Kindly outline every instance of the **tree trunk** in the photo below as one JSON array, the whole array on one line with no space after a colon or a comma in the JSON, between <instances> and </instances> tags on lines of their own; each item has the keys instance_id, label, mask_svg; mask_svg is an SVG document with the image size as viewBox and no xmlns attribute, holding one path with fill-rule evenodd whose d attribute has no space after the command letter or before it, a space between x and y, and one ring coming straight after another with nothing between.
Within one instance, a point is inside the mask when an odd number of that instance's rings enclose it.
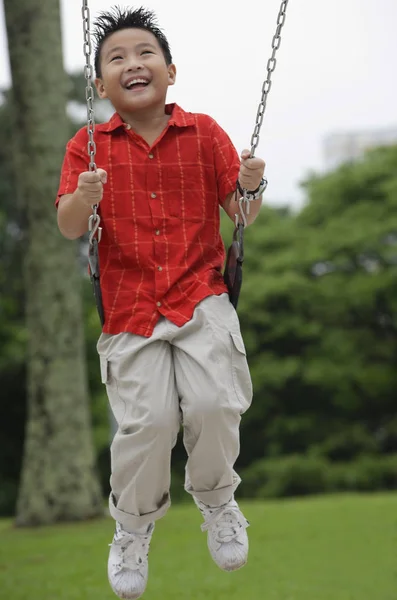
<instances>
[{"instance_id":1,"label":"tree trunk","mask_svg":"<svg viewBox=\"0 0 397 600\"><path fill-rule=\"evenodd\" d=\"M30 526L69 520L79 520L103 514L102 501L96 470L90 422L77 251L76 244L62 238L57 228L54 204L68 131L66 111L67 79L63 68L59 0L4 0L13 85L14 129L16 151L17 179L26 214L25 266L26 312L28 335L28 419L26 427L24 457L17 508L17 526ZM76 6L76 18L82 14Z\"/></svg>"}]
</instances>

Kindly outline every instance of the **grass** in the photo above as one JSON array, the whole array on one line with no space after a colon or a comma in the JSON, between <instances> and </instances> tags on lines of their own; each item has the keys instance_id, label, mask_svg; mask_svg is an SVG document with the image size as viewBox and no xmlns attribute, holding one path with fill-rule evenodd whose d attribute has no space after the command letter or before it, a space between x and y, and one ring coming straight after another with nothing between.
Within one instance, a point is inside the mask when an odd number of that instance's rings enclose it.
<instances>
[{"instance_id":1,"label":"grass","mask_svg":"<svg viewBox=\"0 0 397 600\"><path fill-rule=\"evenodd\" d=\"M174 506L165 518L157 524L151 548L149 585L143 600L397 600L397 494L379 494L323 497L275 502L244 502L242 507L250 521L250 560L245 568L233 574L223 573L213 564L207 552L205 535L198 530L201 519L197 510L191 505ZM0 598L6 600L111 600L115 597L108 587L106 569L108 547L113 531L113 521L106 520L28 530L14 529L10 521L0 521Z\"/></svg>"}]
</instances>

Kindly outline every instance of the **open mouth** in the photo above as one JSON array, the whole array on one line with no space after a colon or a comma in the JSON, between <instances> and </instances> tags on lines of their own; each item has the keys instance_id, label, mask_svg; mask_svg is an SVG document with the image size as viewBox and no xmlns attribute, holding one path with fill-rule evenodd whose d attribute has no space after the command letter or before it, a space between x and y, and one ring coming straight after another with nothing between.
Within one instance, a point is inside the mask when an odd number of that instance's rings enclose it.
<instances>
[{"instance_id":1,"label":"open mouth","mask_svg":"<svg viewBox=\"0 0 397 600\"><path fill-rule=\"evenodd\" d=\"M149 85L149 81L147 79L143 78L136 78L129 80L125 85L126 90L131 90L136 91L144 89Z\"/></svg>"}]
</instances>

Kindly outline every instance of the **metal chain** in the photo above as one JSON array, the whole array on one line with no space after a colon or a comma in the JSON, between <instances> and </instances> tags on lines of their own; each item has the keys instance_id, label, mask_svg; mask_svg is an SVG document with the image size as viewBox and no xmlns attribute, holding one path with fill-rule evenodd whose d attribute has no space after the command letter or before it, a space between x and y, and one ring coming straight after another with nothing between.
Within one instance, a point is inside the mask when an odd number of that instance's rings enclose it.
<instances>
[{"instance_id":1,"label":"metal chain","mask_svg":"<svg viewBox=\"0 0 397 600\"><path fill-rule=\"evenodd\" d=\"M272 54L267 64L267 76L262 87L262 94L257 113L256 122L253 134L251 138L251 157L254 157L255 152L259 143L260 133L266 108L268 96L272 83L271 79L277 63L276 55L281 43L281 32L285 22L287 7L289 0L283 0L281 4L280 10L278 15L276 32L272 41Z\"/></svg>"},{"instance_id":2,"label":"metal chain","mask_svg":"<svg viewBox=\"0 0 397 600\"><path fill-rule=\"evenodd\" d=\"M286 12L289 0L282 0L277 20L277 26L275 34L272 41L272 54L267 64L267 76L262 86L262 93L260 102L258 107L255 126L251 139L251 149L250 154L253 159L259 143L261 129L266 109L267 101L272 84L272 75L275 70L277 62L276 57L277 52L281 44L281 32L285 22L286 16ZM247 192L245 189L243 195L239 201L239 207L240 215L235 214L235 224L237 228L240 219L245 228L247 225L247 216L250 212L250 202L247 197Z\"/></svg>"},{"instance_id":3,"label":"metal chain","mask_svg":"<svg viewBox=\"0 0 397 600\"><path fill-rule=\"evenodd\" d=\"M93 68L91 63L92 53L92 48L90 28L90 11L88 5L88 0L83 0L82 5L82 12L84 36L84 42L83 51L85 56L86 62L84 70L84 74L86 81L86 85L87 121L88 144L87 148L89 160L89 171L96 172L98 167L95 162L96 152L96 144L94 140L95 127L94 104L94 90L92 85L93 75ZM100 235L100 230L99 226L100 218L97 212L97 205L93 205L93 213L89 220L89 229L91 233L90 238L90 244L98 229L98 239Z\"/></svg>"}]
</instances>

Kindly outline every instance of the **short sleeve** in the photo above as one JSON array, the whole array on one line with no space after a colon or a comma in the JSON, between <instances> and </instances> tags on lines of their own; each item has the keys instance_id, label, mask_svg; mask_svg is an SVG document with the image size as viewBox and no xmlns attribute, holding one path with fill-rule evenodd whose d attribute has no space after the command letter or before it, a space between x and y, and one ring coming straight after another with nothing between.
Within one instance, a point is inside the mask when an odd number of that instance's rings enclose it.
<instances>
[{"instance_id":1,"label":"short sleeve","mask_svg":"<svg viewBox=\"0 0 397 600\"><path fill-rule=\"evenodd\" d=\"M58 205L61 196L74 193L77 187L79 175L83 172L87 171L89 162L88 156L84 146L81 142L81 130L76 136L69 141L67 145L62 167L58 192L55 204ZM80 139L77 141L77 135Z\"/></svg>"},{"instance_id":2,"label":"short sleeve","mask_svg":"<svg viewBox=\"0 0 397 600\"><path fill-rule=\"evenodd\" d=\"M224 130L214 121L212 121L211 131L214 155L214 159L217 181L219 202L222 206L226 197L236 189L236 182L238 178L240 167L240 160L237 152L231 140Z\"/></svg>"}]
</instances>

